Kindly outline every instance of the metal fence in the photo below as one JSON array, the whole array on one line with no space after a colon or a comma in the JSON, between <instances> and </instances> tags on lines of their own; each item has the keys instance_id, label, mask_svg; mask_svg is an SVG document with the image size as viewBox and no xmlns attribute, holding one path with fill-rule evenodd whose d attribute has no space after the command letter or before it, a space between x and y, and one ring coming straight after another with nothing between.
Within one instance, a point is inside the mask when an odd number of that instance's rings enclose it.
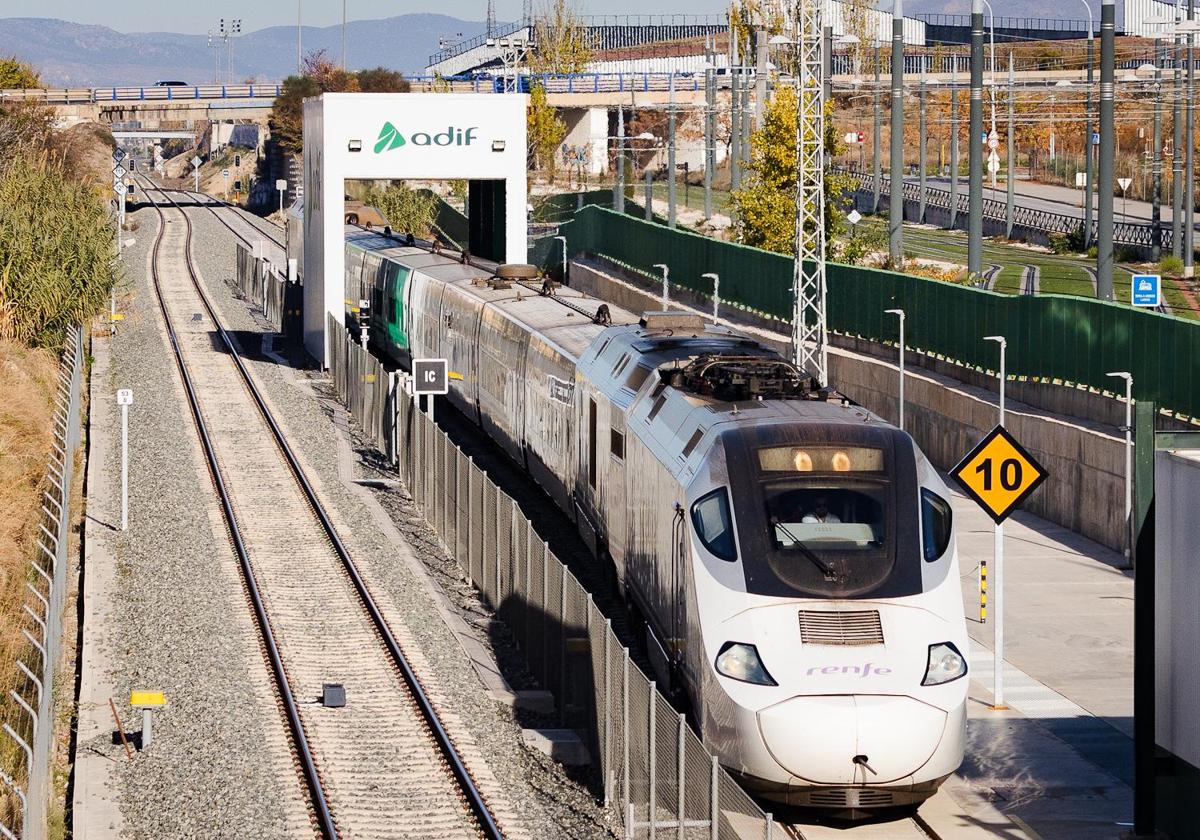
<instances>
[{"instance_id":1,"label":"metal fence","mask_svg":"<svg viewBox=\"0 0 1200 840\"><path fill-rule=\"evenodd\" d=\"M1083 227L1084 221L1081 217L1025 206L1014 202L1013 211L1013 228L1067 234ZM1129 246L1149 253L1157 233L1160 248L1165 252L1171 249L1172 233L1170 223L1154 225L1114 220L1113 237L1116 244ZM857 181L856 201L859 207L867 210L873 202L875 179L873 174L835 166L834 170L851 177ZM1007 200L984 197L982 205L983 218L999 222L1007 222ZM954 199L957 226L966 227L969 210L968 183L964 178ZM949 190L926 187L925 203L927 208L951 208L951 194ZM903 191L906 207L914 204L914 212L910 215L916 221L916 209L921 200L920 183L905 181ZM890 205L890 176L881 176L879 189L880 195L879 208L881 212ZM1090 241L1095 241L1099 223L1093 218Z\"/></svg>"},{"instance_id":2,"label":"metal fence","mask_svg":"<svg viewBox=\"0 0 1200 840\"><path fill-rule=\"evenodd\" d=\"M395 432L390 457L424 516L486 602L511 631L533 676L556 697L562 726L581 732L599 773L602 801L618 816L629 840L660 836L698 840L772 838L772 821L727 773L632 659L587 591L549 549L514 500L502 490L431 421L404 389L392 387L387 391ZM383 393L378 384L352 372L379 369L379 363L331 318L334 378L339 395L357 417L356 404L378 406Z\"/></svg>"},{"instance_id":3,"label":"metal fence","mask_svg":"<svg viewBox=\"0 0 1200 840\"><path fill-rule=\"evenodd\" d=\"M67 586L68 556L72 515L70 503L76 449L80 440L80 399L83 363L83 336L81 328L72 327L68 329L61 361L54 406L52 453L46 475L34 555L29 562L21 632L28 646L17 654L16 666L23 678L9 690L0 715L4 736L17 745L24 760L15 768L0 767L0 796L15 796L19 804L21 825L8 827L0 819L0 838L36 840L46 837L47 810L51 789L51 762L54 728L55 667L60 653L64 599Z\"/></svg>"},{"instance_id":4,"label":"metal fence","mask_svg":"<svg viewBox=\"0 0 1200 840\"><path fill-rule=\"evenodd\" d=\"M268 261L257 256L240 241L236 246L236 271L233 284L242 297L260 309L269 323L286 337L300 334L302 294L299 282L289 281L286 275Z\"/></svg>"},{"instance_id":5,"label":"metal fence","mask_svg":"<svg viewBox=\"0 0 1200 840\"><path fill-rule=\"evenodd\" d=\"M387 371L377 359L358 345L351 334L342 327L332 315L326 315L330 337L330 370L336 394L341 402L345 404L369 441L384 454L390 464L395 460L394 413L394 395L396 387L396 374Z\"/></svg>"},{"instance_id":6,"label":"metal fence","mask_svg":"<svg viewBox=\"0 0 1200 840\"><path fill-rule=\"evenodd\" d=\"M1200 323L1107 301L1058 295L1014 296L893 272L830 263L827 273L829 330L881 342L897 342L898 321L884 310L902 307L906 312L906 343L916 351L978 369L993 370L997 363L995 346L981 340L983 335L1004 335L1008 338L1007 369L1010 377L1112 390L1111 370L1133 373L1135 399L1152 401L1185 417L1200 417L1200 367L1191 362L1200 356ZM654 263L668 264L672 283L711 296L712 282L701 276L708 271L720 274L721 306L737 306L785 321L791 321L793 260L789 257L662 226L593 206L584 208L560 228L571 254L592 253L653 278L662 276Z\"/></svg>"}]
</instances>

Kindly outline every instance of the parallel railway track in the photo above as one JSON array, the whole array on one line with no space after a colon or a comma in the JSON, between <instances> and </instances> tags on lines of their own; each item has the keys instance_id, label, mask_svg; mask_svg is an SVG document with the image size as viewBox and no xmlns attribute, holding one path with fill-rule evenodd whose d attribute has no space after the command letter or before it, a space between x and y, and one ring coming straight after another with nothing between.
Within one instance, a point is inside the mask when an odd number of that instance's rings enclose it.
<instances>
[{"instance_id":1,"label":"parallel railway track","mask_svg":"<svg viewBox=\"0 0 1200 840\"><path fill-rule=\"evenodd\" d=\"M192 258L192 221L163 189L148 184L166 200L152 201L160 221L152 252L152 280L179 373L232 544L293 746L293 755L309 797L309 814L316 831L324 837L501 837L501 831L389 625L205 293ZM327 708L314 701L327 681L345 684L348 699L343 708Z\"/></svg>"}]
</instances>

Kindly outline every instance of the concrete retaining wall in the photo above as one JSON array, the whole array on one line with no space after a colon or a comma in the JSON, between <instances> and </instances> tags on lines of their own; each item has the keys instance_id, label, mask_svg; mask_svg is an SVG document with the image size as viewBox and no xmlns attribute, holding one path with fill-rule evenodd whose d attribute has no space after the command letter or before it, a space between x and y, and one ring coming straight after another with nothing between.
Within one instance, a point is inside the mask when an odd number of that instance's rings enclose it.
<instances>
[{"instance_id":1,"label":"concrete retaining wall","mask_svg":"<svg viewBox=\"0 0 1200 840\"><path fill-rule=\"evenodd\" d=\"M1123 434L1114 426L1051 413L1017 401L1012 392L1023 388L1048 401L1094 409L1111 422L1123 416L1123 405L1116 400L1070 387L1010 382L1006 392L1006 426L1049 471L1049 480L1024 504L1024 509L1118 551L1125 550ZM983 387L910 365L906 382L906 428L937 468L948 470L998 422L997 396ZM894 348L871 345L877 354L867 354L840 347L830 348L831 379L842 393L893 423L897 420L898 382ZM639 280L593 260L578 260L571 263L571 286L633 312L661 309L659 293L637 285ZM789 351L787 337L764 320L729 309L728 321L786 355ZM672 290L673 304L711 313L710 301L684 290ZM959 372L984 380L983 373L952 365Z\"/></svg>"}]
</instances>

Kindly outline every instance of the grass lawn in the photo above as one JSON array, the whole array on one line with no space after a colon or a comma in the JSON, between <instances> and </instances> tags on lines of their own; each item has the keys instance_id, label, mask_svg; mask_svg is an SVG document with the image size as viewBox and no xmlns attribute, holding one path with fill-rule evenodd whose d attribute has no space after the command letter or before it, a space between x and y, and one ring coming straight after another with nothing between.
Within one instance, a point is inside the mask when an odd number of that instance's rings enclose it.
<instances>
[{"instance_id":1,"label":"grass lawn","mask_svg":"<svg viewBox=\"0 0 1200 840\"><path fill-rule=\"evenodd\" d=\"M1095 260L1084 257L1051 254L1016 245L1002 244L985 240L982 257L985 271L992 266L1001 266L992 288L1001 293L1020 294L1026 267L1032 266L1039 270L1039 292L1090 297L1095 294L1092 276L1084 267L1094 268ZM909 256L941 260L961 264L966 264L967 240L965 232L905 226L904 249ZM1171 281L1163 281L1164 298L1175 315L1200 320L1200 312L1193 311L1184 296ZM1116 265L1114 269L1114 290L1117 301L1127 303L1130 299L1130 278L1136 266ZM882 219L867 217L860 224L860 228L884 229L886 224Z\"/></svg>"}]
</instances>

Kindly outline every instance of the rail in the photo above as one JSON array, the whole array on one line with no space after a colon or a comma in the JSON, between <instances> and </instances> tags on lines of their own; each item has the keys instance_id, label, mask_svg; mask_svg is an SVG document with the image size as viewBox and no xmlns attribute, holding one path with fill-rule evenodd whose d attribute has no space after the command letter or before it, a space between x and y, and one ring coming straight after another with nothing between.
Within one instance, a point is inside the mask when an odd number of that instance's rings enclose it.
<instances>
[{"instance_id":1,"label":"rail","mask_svg":"<svg viewBox=\"0 0 1200 840\"><path fill-rule=\"evenodd\" d=\"M377 359L362 348L333 315L328 317L333 376L339 396L361 424L391 429L391 439L380 449L398 471L423 515L490 608L508 625L531 673L556 697L560 725L588 733L587 745L599 769L598 792L629 840L655 835L770 840L773 822L722 767L652 681L645 677L587 591L566 566L556 558L514 501L420 409L404 387L391 388L387 399L372 372L383 370ZM374 417L364 417L359 410L370 403Z\"/></svg>"},{"instance_id":2,"label":"rail","mask_svg":"<svg viewBox=\"0 0 1200 840\"><path fill-rule=\"evenodd\" d=\"M55 696L62 693L54 683L61 644L63 613L69 563L68 555L73 511L71 502L76 450L80 442L81 387L84 353L82 328L73 325L67 331L54 400L52 452L47 470L36 539L37 550L31 558L20 630L29 646L18 654L17 667L25 678L4 698L3 737L13 740L24 757L23 768L15 769L12 775L0 766L0 799L11 793L20 803L21 827L8 827L0 820L0 836L37 840L47 837L47 811L51 787L51 757L56 723L52 707Z\"/></svg>"},{"instance_id":3,"label":"rail","mask_svg":"<svg viewBox=\"0 0 1200 840\"><path fill-rule=\"evenodd\" d=\"M484 837L500 840L502 834L433 706L321 502L244 363L232 338L228 335L193 268L190 254L191 220L164 190L154 187L182 213L187 232L188 272L209 320L215 328L240 377L339 560L392 663L397 668ZM255 584L247 550L243 541L191 379L161 291L158 300L169 332L170 342L230 532L254 608L286 714L322 832L330 839L339 836L325 797L323 786L305 735L294 696L283 668L283 663L267 619L265 606ZM154 248L157 254L166 226L161 224ZM162 207L155 203L156 210L162 215ZM154 280L158 291L157 273Z\"/></svg>"}]
</instances>

